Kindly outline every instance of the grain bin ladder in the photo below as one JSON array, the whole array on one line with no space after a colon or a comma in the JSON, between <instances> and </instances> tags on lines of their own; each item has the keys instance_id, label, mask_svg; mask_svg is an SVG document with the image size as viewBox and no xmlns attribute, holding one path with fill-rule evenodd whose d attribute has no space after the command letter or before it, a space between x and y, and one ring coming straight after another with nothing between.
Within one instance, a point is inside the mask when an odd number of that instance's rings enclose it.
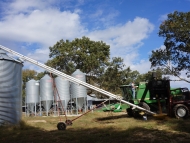
<instances>
[{"instance_id":1,"label":"grain bin ladder","mask_svg":"<svg viewBox=\"0 0 190 143\"><path fill-rule=\"evenodd\" d=\"M157 114L155 113L150 111L136 105L131 103L121 99L123 98L120 96L115 95L111 93L97 87L91 85L87 83L73 77L61 72L57 70L39 62L23 55L12 50L8 48L1 45L0 44L0 48L14 55L19 57L21 59L25 61L27 61L40 67L43 68L51 73L52 73L58 76L65 78L71 82L75 83L76 84L81 85L96 91L105 95L111 98L121 101L123 103L125 103L138 109L151 114Z\"/></svg>"}]
</instances>

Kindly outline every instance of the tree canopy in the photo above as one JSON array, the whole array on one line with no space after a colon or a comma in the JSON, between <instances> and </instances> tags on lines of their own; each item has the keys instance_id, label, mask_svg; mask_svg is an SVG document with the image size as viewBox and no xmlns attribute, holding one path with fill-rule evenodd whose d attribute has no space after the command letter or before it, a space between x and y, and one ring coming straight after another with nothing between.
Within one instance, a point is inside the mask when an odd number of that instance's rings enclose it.
<instances>
[{"instance_id":1,"label":"tree canopy","mask_svg":"<svg viewBox=\"0 0 190 143\"><path fill-rule=\"evenodd\" d=\"M124 63L123 64L123 59L120 57L113 57L111 61L109 63L106 69L105 70L104 74L101 76L100 81L101 84L100 84L102 88L113 93L117 94L121 93L120 86L125 84L127 85L131 83L132 82L136 82L138 78L140 75L141 74L137 71L136 70L134 71L131 70L130 67L126 67Z\"/></svg>"},{"instance_id":2,"label":"tree canopy","mask_svg":"<svg viewBox=\"0 0 190 143\"><path fill-rule=\"evenodd\" d=\"M100 83L100 87L104 88L104 89L109 91L113 93L116 93L118 91L118 87L122 84L122 79L124 75L124 72L123 67L124 69L123 59L122 59L119 57L113 57L111 61L108 64L103 75L101 76L100 81L101 81Z\"/></svg>"},{"instance_id":3,"label":"tree canopy","mask_svg":"<svg viewBox=\"0 0 190 143\"><path fill-rule=\"evenodd\" d=\"M61 40L54 45L54 46L49 48L50 52L49 56L51 59L46 64L50 66L66 73L69 74L73 73L76 69L79 69L86 74L95 75L102 71L101 70L101 69L106 63L109 59L110 51L110 46L101 41L93 41L86 37L83 37L80 39L77 38L72 41L66 40L67 41Z\"/></svg>"},{"instance_id":4,"label":"tree canopy","mask_svg":"<svg viewBox=\"0 0 190 143\"><path fill-rule=\"evenodd\" d=\"M153 51L152 50L152 55L150 57L151 66L154 67L160 66L167 69L169 73L180 78L182 80L187 81L185 82L190 82L190 81L180 77L180 73L183 71L187 71L186 72L187 77L190 77L190 26L190 12L178 12L176 11L168 15L168 18L160 25L159 36L164 38L165 40L164 42L165 48L160 49Z\"/></svg>"}]
</instances>

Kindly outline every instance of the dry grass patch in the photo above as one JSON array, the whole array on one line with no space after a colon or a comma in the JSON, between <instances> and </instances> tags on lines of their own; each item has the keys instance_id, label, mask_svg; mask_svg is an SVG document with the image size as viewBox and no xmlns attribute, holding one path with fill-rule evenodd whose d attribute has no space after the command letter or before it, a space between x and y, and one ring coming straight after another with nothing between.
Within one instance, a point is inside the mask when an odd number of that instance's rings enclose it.
<instances>
[{"instance_id":1,"label":"dry grass patch","mask_svg":"<svg viewBox=\"0 0 190 143\"><path fill-rule=\"evenodd\" d=\"M65 131L61 131L57 130L57 124L61 119L58 117L23 117L23 121L18 126L12 126L0 127L0 142L13 143L30 143L28 142L39 143L43 142L50 143L57 143L61 142L66 143L106 143L104 142L114 143L127 142L154 143L160 142L165 143L165 142L169 143L190 142L190 129L189 125L190 123L190 119L184 120L180 120L172 118L159 119L159 120L149 116L147 122L141 119L135 119L127 116L125 112L119 113L114 113L110 114L103 112L91 112L74 121L72 126L68 126ZM68 117L71 120L77 117ZM62 121L65 121L64 116Z\"/></svg>"}]
</instances>

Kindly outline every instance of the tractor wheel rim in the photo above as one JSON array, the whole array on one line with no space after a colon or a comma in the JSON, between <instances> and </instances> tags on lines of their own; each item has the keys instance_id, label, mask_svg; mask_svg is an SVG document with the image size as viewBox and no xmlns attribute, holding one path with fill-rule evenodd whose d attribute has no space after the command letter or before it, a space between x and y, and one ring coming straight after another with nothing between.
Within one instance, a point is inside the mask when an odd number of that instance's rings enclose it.
<instances>
[{"instance_id":1,"label":"tractor wheel rim","mask_svg":"<svg viewBox=\"0 0 190 143\"><path fill-rule=\"evenodd\" d=\"M180 117L184 117L186 114L186 110L183 108L179 108L177 111L178 116Z\"/></svg>"}]
</instances>

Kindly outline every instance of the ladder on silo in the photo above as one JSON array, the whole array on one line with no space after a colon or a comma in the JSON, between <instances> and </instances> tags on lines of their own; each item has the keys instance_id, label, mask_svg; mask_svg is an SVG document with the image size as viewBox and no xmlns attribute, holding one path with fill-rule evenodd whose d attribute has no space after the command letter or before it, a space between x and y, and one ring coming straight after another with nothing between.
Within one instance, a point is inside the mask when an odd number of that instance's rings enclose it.
<instances>
[{"instance_id":1,"label":"ladder on silo","mask_svg":"<svg viewBox=\"0 0 190 143\"><path fill-rule=\"evenodd\" d=\"M94 86L80 80L68 75L57 70L39 62L28 57L14 51L8 48L1 45L0 44L0 48L6 51L7 52L19 57L21 60L26 61L27 61L40 67L43 68L51 73L52 73L58 76L65 78L71 82L75 83L76 84L81 85L96 91L105 95L109 97L117 100L123 103L129 104L128 105L143 111L148 113L151 114L157 114L155 113L150 111L136 105L131 103L124 100L123 101L121 96L118 96L109 92Z\"/></svg>"}]
</instances>

